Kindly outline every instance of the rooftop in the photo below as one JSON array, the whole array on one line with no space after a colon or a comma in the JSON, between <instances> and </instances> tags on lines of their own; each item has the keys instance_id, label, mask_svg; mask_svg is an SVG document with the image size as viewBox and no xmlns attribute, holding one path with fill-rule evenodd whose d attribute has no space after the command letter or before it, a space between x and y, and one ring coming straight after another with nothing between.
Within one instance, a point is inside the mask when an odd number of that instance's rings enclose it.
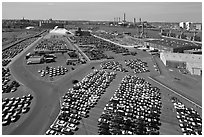
<instances>
[{"instance_id":1,"label":"rooftop","mask_svg":"<svg viewBox=\"0 0 204 137\"><path fill-rule=\"evenodd\" d=\"M162 38L164 39L151 40L145 41L148 42L161 45L168 47L176 48L180 47L184 47L189 46L187 47L192 46L196 46L196 44L194 44L191 42L181 40L166 38ZM201 47L201 45L198 45L198 47Z\"/></svg>"},{"instance_id":2,"label":"rooftop","mask_svg":"<svg viewBox=\"0 0 204 137\"><path fill-rule=\"evenodd\" d=\"M185 62L190 63L198 63L202 65L202 55L196 54L192 54L178 53L169 53L163 52L160 54L164 56L166 60L177 61Z\"/></svg>"}]
</instances>

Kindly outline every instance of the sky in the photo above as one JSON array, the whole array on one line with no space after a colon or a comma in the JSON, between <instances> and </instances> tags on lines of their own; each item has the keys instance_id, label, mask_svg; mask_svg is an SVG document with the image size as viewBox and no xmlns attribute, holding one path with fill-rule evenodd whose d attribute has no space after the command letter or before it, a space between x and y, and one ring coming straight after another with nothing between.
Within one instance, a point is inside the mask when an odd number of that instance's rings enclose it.
<instances>
[{"instance_id":1,"label":"sky","mask_svg":"<svg viewBox=\"0 0 204 137\"><path fill-rule=\"evenodd\" d=\"M179 22L184 21L184 22L188 21L193 22L202 22L202 3L200 2L140 2L2 2L2 19L22 19L23 17L27 19L51 19L49 18L60 20L84 20L107 21L113 21L115 17L120 17L120 19L123 19L123 14L126 13L126 21L132 21L135 17L137 22L141 17L142 21L157 22Z\"/></svg>"}]
</instances>

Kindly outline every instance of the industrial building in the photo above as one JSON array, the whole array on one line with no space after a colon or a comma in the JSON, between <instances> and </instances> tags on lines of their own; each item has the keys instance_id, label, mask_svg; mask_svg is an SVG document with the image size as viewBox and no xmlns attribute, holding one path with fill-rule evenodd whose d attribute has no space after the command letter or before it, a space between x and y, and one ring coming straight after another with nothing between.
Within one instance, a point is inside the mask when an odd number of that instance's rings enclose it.
<instances>
[{"instance_id":1,"label":"industrial building","mask_svg":"<svg viewBox=\"0 0 204 137\"><path fill-rule=\"evenodd\" d=\"M144 42L144 44L147 48L154 49L158 49L160 51L165 51L177 53L183 53L185 49L186 50L197 49L201 49L201 46L199 45L197 45L191 42L185 41L174 39L167 38L163 38L163 39L152 40L148 40Z\"/></svg>"},{"instance_id":2,"label":"industrial building","mask_svg":"<svg viewBox=\"0 0 204 137\"><path fill-rule=\"evenodd\" d=\"M171 53L164 52L160 53L160 58L164 64L166 66L176 68L182 68L186 69L193 75L202 75L202 55L192 54L176 53Z\"/></svg>"},{"instance_id":3,"label":"industrial building","mask_svg":"<svg viewBox=\"0 0 204 137\"><path fill-rule=\"evenodd\" d=\"M198 23L186 22L180 22L179 25L179 27L187 30L202 30L202 23Z\"/></svg>"},{"instance_id":4,"label":"industrial building","mask_svg":"<svg viewBox=\"0 0 204 137\"><path fill-rule=\"evenodd\" d=\"M64 28L64 26L68 23L66 21L62 21L49 19L50 20L45 20L39 21L39 27L49 29L54 29L57 25L58 27L59 28Z\"/></svg>"},{"instance_id":5,"label":"industrial building","mask_svg":"<svg viewBox=\"0 0 204 137\"><path fill-rule=\"evenodd\" d=\"M32 56L34 57L30 57L27 61L27 64L39 64L43 63L44 58L42 57L44 56Z\"/></svg>"}]
</instances>

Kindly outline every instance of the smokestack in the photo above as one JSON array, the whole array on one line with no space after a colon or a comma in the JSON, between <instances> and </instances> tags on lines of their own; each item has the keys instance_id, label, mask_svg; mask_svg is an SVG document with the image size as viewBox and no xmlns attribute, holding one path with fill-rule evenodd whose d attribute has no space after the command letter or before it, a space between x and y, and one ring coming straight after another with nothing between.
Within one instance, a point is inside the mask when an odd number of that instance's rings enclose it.
<instances>
[{"instance_id":1,"label":"smokestack","mask_svg":"<svg viewBox=\"0 0 204 137\"><path fill-rule=\"evenodd\" d=\"M139 20L141 25L141 18Z\"/></svg>"},{"instance_id":2,"label":"smokestack","mask_svg":"<svg viewBox=\"0 0 204 137\"><path fill-rule=\"evenodd\" d=\"M126 19L125 15L126 16L124 12L124 22L126 21L125 17Z\"/></svg>"},{"instance_id":3,"label":"smokestack","mask_svg":"<svg viewBox=\"0 0 204 137\"><path fill-rule=\"evenodd\" d=\"M119 23L120 21L120 16L119 18Z\"/></svg>"},{"instance_id":4,"label":"smokestack","mask_svg":"<svg viewBox=\"0 0 204 137\"><path fill-rule=\"evenodd\" d=\"M134 18L133 20L134 26L136 23L136 18Z\"/></svg>"}]
</instances>

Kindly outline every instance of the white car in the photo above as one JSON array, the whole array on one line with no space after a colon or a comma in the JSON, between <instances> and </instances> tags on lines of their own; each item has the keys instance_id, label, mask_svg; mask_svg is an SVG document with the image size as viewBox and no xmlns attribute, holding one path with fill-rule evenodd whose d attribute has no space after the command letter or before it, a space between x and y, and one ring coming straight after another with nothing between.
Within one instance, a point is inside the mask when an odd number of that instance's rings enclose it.
<instances>
[{"instance_id":1,"label":"white car","mask_svg":"<svg viewBox=\"0 0 204 137\"><path fill-rule=\"evenodd\" d=\"M65 127L67 123L66 122L62 120L58 120L56 124L61 126L64 127Z\"/></svg>"},{"instance_id":2,"label":"white car","mask_svg":"<svg viewBox=\"0 0 204 137\"><path fill-rule=\"evenodd\" d=\"M74 131L77 130L77 126L76 125L71 123L72 124L67 124L67 127L72 130Z\"/></svg>"},{"instance_id":3,"label":"white car","mask_svg":"<svg viewBox=\"0 0 204 137\"><path fill-rule=\"evenodd\" d=\"M57 132L51 129L49 129L46 131L46 135L55 135L56 133Z\"/></svg>"}]
</instances>

